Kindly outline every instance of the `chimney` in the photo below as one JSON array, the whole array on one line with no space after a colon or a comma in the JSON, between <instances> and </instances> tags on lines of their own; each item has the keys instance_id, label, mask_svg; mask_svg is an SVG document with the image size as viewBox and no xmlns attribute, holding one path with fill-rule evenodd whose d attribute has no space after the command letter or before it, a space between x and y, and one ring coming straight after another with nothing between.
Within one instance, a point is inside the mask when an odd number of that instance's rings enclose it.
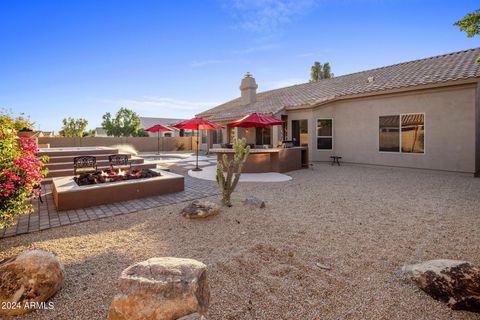
<instances>
[{"instance_id":1,"label":"chimney","mask_svg":"<svg viewBox=\"0 0 480 320\"><path fill-rule=\"evenodd\" d=\"M253 103L256 101L256 90L258 87L255 80L249 72L247 72L241 82L240 88L241 92L241 97L244 103L244 104L248 104Z\"/></svg>"}]
</instances>

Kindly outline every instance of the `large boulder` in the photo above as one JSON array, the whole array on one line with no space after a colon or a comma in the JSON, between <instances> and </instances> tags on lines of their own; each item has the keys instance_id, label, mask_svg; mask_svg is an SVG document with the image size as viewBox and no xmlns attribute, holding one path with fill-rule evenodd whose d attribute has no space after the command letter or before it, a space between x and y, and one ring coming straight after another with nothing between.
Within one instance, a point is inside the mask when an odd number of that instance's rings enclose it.
<instances>
[{"instance_id":1,"label":"large boulder","mask_svg":"<svg viewBox=\"0 0 480 320\"><path fill-rule=\"evenodd\" d=\"M220 210L220 206L217 204L209 201L201 200L195 200L185 207L182 211L182 216L188 218L193 219L200 218L204 218L218 214Z\"/></svg>"},{"instance_id":2,"label":"large boulder","mask_svg":"<svg viewBox=\"0 0 480 320\"><path fill-rule=\"evenodd\" d=\"M129 267L122 272L119 282L118 289L119 293L114 296L109 312L108 319L113 320L138 320L142 319L173 320L197 312L202 316L207 312L210 296L207 275L207 266L197 260L167 257L152 258Z\"/></svg>"},{"instance_id":3,"label":"large boulder","mask_svg":"<svg viewBox=\"0 0 480 320\"><path fill-rule=\"evenodd\" d=\"M42 250L28 250L16 256L0 261L0 302L2 306L0 309L0 315L17 315L26 313L34 310L37 308L51 308L44 303L57 292L62 287L65 275L63 266L53 253Z\"/></svg>"},{"instance_id":4,"label":"large boulder","mask_svg":"<svg viewBox=\"0 0 480 320\"><path fill-rule=\"evenodd\" d=\"M443 259L444 260L432 260L422 263L403 266L402 271L417 284L417 286L434 298L445 303L455 310L464 310L480 312L480 269L468 262L462 261Z\"/></svg>"}]
</instances>

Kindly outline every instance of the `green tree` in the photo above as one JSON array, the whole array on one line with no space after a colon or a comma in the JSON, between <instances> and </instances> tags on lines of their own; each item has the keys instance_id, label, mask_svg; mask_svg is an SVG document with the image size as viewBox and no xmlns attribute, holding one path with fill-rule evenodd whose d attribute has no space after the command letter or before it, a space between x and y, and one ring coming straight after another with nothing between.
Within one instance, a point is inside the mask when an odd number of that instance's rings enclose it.
<instances>
[{"instance_id":1,"label":"green tree","mask_svg":"<svg viewBox=\"0 0 480 320\"><path fill-rule=\"evenodd\" d=\"M480 34L480 9L477 9L475 12L469 13L462 19L454 23L454 25L459 27L460 30L466 32L468 38L469 37L473 37ZM480 58L479 56L476 60L476 64L480 64Z\"/></svg>"},{"instance_id":2,"label":"green tree","mask_svg":"<svg viewBox=\"0 0 480 320\"><path fill-rule=\"evenodd\" d=\"M333 78L334 74L331 71L331 67L329 63L330 62L326 62L323 66L323 75L324 79L328 79Z\"/></svg>"},{"instance_id":3,"label":"green tree","mask_svg":"<svg viewBox=\"0 0 480 320\"><path fill-rule=\"evenodd\" d=\"M83 137L95 137L96 131L95 129L90 129L92 130L89 130L85 132L84 131Z\"/></svg>"},{"instance_id":4,"label":"green tree","mask_svg":"<svg viewBox=\"0 0 480 320\"><path fill-rule=\"evenodd\" d=\"M322 79L328 79L333 77L333 73L331 71L331 67L329 63L327 62L323 65L319 62L317 61L316 60L311 68L311 72L310 76L311 76L310 82L314 82L318 81Z\"/></svg>"},{"instance_id":5,"label":"green tree","mask_svg":"<svg viewBox=\"0 0 480 320\"><path fill-rule=\"evenodd\" d=\"M63 126L61 132L64 137L83 137L85 131L88 124L88 120L81 118L75 119L70 117L68 118L64 118L62 122L63 122Z\"/></svg>"},{"instance_id":6,"label":"green tree","mask_svg":"<svg viewBox=\"0 0 480 320\"><path fill-rule=\"evenodd\" d=\"M1 109L0 110L0 117L3 118L9 118L11 122L12 128L17 131L26 130L24 129L32 130L35 123L31 120L29 116L27 116L23 113L19 113L21 114L17 117L13 117L11 110L3 108Z\"/></svg>"},{"instance_id":7,"label":"green tree","mask_svg":"<svg viewBox=\"0 0 480 320\"><path fill-rule=\"evenodd\" d=\"M141 122L139 116L133 111L129 109L121 107L114 117L108 112L103 115L103 119L102 126L105 130L108 136L113 136L117 137L122 136L137 136L141 128Z\"/></svg>"},{"instance_id":8,"label":"green tree","mask_svg":"<svg viewBox=\"0 0 480 320\"><path fill-rule=\"evenodd\" d=\"M467 37L473 37L480 34L480 9L477 9L476 11L468 14L462 19L454 23L454 25L459 27L461 31L463 31L467 33Z\"/></svg>"},{"instance_id":9,"label":"green tree","mask_svg":"<svg viewBox=\"0 0 480 320\"><path fill-rule=\"evenodd\" d=\"M142 129L140 129L136 134L135 136L140 137L149 137L149 133Z\"/></svg>"},{"instance_id":10,"label":"green tree","mask_svg":"<svg viewBox=\"0 0 480 320\"><path fill-rule=\"evenodd\" d=\"M311 68L311 77L310 82L313 82L323 79L323 75L322 64L319 62L317 61L316 60Z\"/></svg>"}]
</instances>

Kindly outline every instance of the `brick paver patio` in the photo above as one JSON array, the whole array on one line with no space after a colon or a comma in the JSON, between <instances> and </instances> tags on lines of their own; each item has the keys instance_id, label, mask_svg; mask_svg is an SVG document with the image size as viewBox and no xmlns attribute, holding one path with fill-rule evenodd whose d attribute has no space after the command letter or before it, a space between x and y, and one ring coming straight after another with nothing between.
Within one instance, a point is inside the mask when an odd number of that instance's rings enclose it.
<instances>
[{"instance_id":1,"label":"brick paver patio","mask_svg":"<svg viewBox=\"0 0 480 320\"><path fill-rule=\"evenodd\" d=\"M197 199L219 194L219 189L215 182L196 179L185 175L185 190L182 192L139 199L92 207L81 209L61 211L56 210L51 191L51 185L44 186L43 199L43 203L35 199L31 201L34 209L34 213L27 215L19 216L16 225L10 228L4 229L0 229L0 238L33 232L66 225L129 213Z\"/></svg>"}]
</instances>

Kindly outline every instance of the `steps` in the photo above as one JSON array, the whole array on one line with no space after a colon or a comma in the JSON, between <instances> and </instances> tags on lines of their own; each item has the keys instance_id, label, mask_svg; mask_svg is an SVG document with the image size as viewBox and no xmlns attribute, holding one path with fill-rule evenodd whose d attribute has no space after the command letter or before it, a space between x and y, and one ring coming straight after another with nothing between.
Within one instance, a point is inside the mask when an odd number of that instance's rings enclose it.
<instances>
[{"instance_id":1,"label":"steps","mask_svg":"<svg viewBox=\"0 0 480 320\"><path fill-rule=\"evenodd\" d=\"M41 149L38 153L39 156L46 155L50 157L69 156L93 155L104 155L119 154L118 149L111 148L107 147L67 147L63 148L51 148Z\"/></svg>"},{"instance_id":2,"label":"steps","mask_svg":"<svg viewBox=\"0 0 480 320\"><path fill-rule=\"evenodd\" d=\"M48 184L52 183L52 179L58 177L73 176L73 158L79 156L95 156L97 160L97 166L99 170L109 169L108 155L119 154L118 149L104 147L64 148L41 149L38 153L39 156L45 155L49 157L49 160L46 165L49 171L46 177L43 179L42 184ZM144 163L144 159L139 157L133 157L128 155L133 167L137 168L150 169L156 168L156 164Z\"/></svg>"}]
</instances>

